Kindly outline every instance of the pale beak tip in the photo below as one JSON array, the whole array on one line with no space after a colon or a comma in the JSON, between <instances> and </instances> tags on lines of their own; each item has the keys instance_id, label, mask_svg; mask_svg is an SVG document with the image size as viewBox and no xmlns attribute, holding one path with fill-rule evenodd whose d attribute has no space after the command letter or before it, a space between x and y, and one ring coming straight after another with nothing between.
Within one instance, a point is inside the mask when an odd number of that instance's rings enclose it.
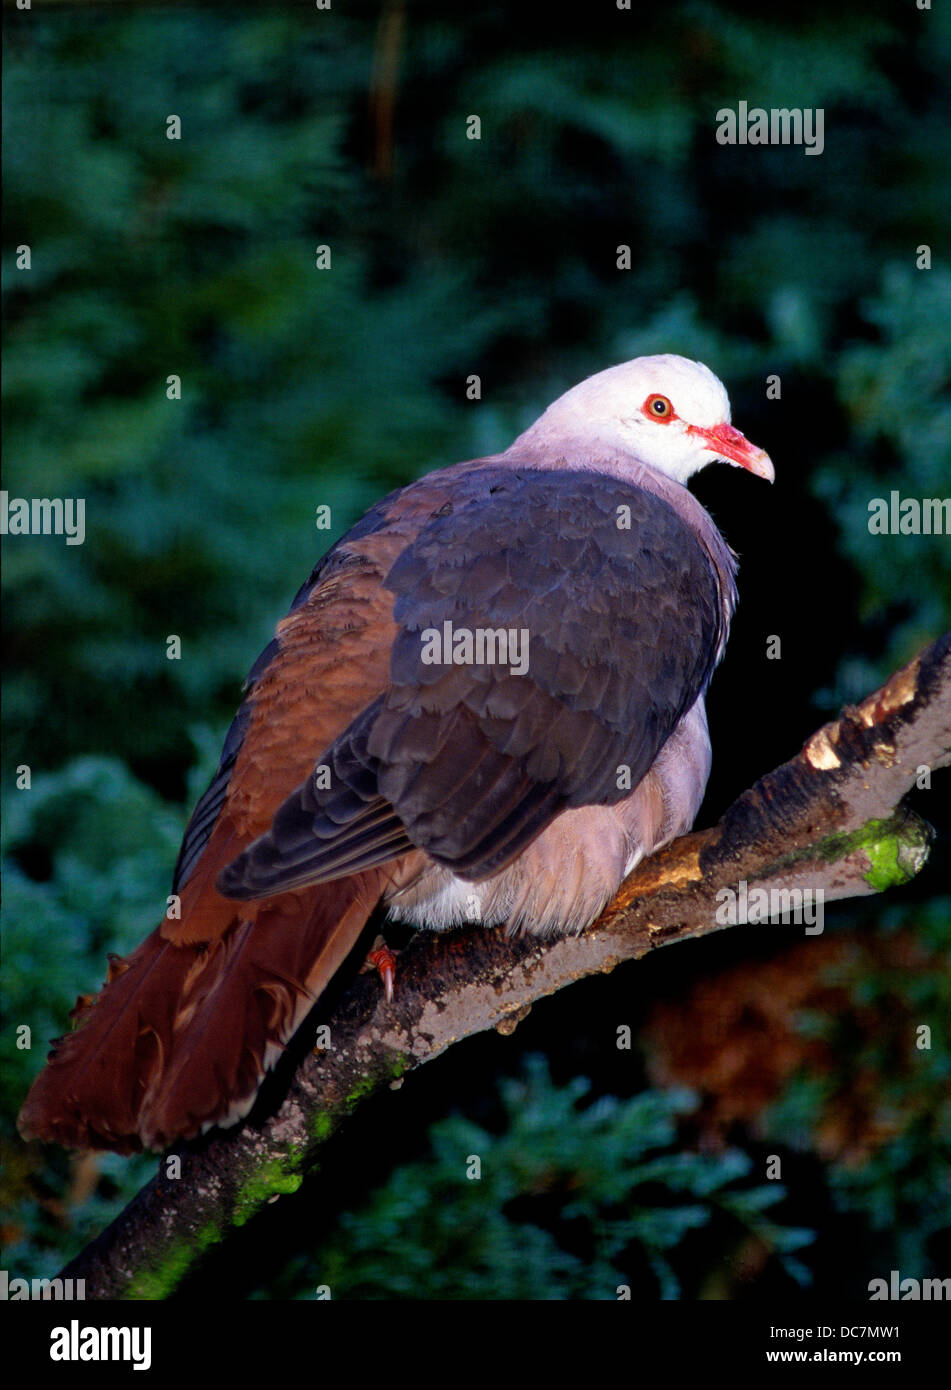
<instances>
[{"instance_id":1,"label":"pale beak tip","mask_svg":"<svg viewBox=\"0 0 951 1390\"><path fill-rule=\"evenodd\" d=\"M765 451L761 451L748 466L750 472L772 484L775 480L775 469L771 459Z\"/></svg>"}]
</instances>

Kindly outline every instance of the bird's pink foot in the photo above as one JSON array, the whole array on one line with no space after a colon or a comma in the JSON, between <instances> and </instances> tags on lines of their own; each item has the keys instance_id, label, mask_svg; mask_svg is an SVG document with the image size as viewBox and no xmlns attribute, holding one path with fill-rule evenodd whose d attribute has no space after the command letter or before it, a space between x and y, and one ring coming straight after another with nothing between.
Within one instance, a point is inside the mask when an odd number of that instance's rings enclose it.
<instances>
[{"instance_id":1,"label":"bird's pink foot","mask_svg":"<svg viewBox=\"0 0 951 1390\"><path fill-rule=\"evenodd\" d=\"M386 1002L391 1003L394 997L395 986L396 954L385 943L382 937L377 937L374 947L368 955L363 969L368 970L374 967L378 972L384 987Z\"/></svg>"}]
</instances>

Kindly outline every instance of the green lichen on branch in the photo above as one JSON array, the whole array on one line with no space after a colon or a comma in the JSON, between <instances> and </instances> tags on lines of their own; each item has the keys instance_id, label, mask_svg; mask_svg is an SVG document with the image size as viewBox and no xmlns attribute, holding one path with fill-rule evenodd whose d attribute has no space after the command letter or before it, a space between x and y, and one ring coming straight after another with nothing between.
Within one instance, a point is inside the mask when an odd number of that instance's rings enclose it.
<instances>
[{"instance_id":1,"label":"green lichen on branch","mask_svg":"<svg viewBox=\"0 0 951 1390\"><path fill-rule=\"evenodd\" d=\"M294 1146L287 1154L272 1158L265 1162L244 1181L235 1198L232 1213L232 1222L235 1227L244 1226L262 1206L280 1196L295 1192L300 1186L309 1167L300 1146Z\"/></svg>"},{"instance_id":2,"label":"green lichen on branch","mask_svg":"<svg viewBox=\"0 0 951 1390\"><path fill-rule=\"evenodd\" d=\"M313 1155L305 1145L293 1144L286 1153L269 1158L247 1176L240 1187L232 1203L231 1224L235 1227L242 1227L264 1206L279 1197L297 1191L307 1174L317 1168ZM318 1111L310 1123L310 1133L317 1146L329 1140L342 1121L364 1101L386 1084L401 1077L410 1068L410 1061L404 1054L397 1054L388 1060L385 1073L361 1078L338 1105Z\"/></svg>"},{"instance_id":3,"label":"green lichen on branch","mask_svg":"<svg viewBox=\"0 0 951 1390\"><path fill-rule=\"evenodd\" d=\"M862 876L875 893L902 885L917 875L927 860L934 835L932 828L918 816L905 816L898 831L886 833L863 846L869 861L869 871ZM890 822L880 823L887 826Z\"/></svg>"},{"instance_id":4,"label":"green lichen on branch","mask_svg":"<svg viewBox=\"0 0 951 1390\"><path fill-rule=\"evenodd\" d=\"M366 1100L378 1091L400 1079L413 1065L412 1059L404 1053L393 1053L378 1059L379 1065L371 1074L360 1077L340 1101L317 1110L310 1115L308 1125L310 1135L317 1144L325 1143L333 1134L342 1122Z\"/></svg>"},{"instance_id":5,"label":"green lichen on branch","mask_svg":"<svg viewBox=\"0 0 951 1390\"><path fill-rule=\"evenodd\" d=\"M394 1053L381 1059L380 1069L372 1075L362 1077L346 1096L344 1104L347 1113L351 1112L363 1101L379 1089L401 1079L412 1066L412 1059L403 1053Z\"/></svg>"},{"instance_id":6,"label":"green lichen on branch","mask_svg":"<svg viewBox=\"0 0 951 1390\"><path fill-rule=\"evenodd\" d=\"M759 879L771 879L787 870L800 869L813 862L829 865L839 863L858 851L863 851L869 861L869 870L862 876L874 893L906 883L920 872L927 860L934 835L932 827L914 812L902 807L889 818L869 820L853 831L829 835L812 845L786 854L773 861L755 876Z\"/></svg>"},{"instance_id":7,"label":"green lichen on branch","mask_svg":"<svg viewBox=\"0 0 951 1390\"><path fill-rule=\"evenodd\" d=\"M165 1248L158 1259L148 1267L135 1271L126 1290L120 1296L129 1301L153 1301L166 1299L172 1295L203 1253L223 1240L226 1232L218 1220L210 1220L206 1226L197 1228Z\"/></svg>"}]
</instances>

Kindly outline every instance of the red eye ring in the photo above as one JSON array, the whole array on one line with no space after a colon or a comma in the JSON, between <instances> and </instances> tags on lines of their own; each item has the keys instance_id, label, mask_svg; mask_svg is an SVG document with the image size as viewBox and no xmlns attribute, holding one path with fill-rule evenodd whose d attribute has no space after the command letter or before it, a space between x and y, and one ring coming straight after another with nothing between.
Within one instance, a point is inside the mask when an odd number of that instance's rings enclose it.
<instances>
[{"instance_id":1,"label":"red eye ring","mask_svg":"<svg viewBox=\"0 0 951 1390\"><path fill-rule=\"evenodd\" d=\"M665 423L675 418L675 413L669 399L665 396L656 393L649 396L642 407L643 413L652 420Z\"/></svg>"}]
</instances>

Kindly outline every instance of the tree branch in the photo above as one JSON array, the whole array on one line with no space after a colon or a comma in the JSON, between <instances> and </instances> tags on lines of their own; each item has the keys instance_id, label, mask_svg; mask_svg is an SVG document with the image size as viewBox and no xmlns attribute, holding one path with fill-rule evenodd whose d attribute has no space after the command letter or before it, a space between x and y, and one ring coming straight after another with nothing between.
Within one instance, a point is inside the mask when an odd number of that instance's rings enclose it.
<instances>
[{"instance_id":1,"label":"tree branch","mask_svg":"<svg viewBox=\"0 0 951 1390\"><path fill-rule=\"evenodd\" d=\"M871 894L906 881L919 871L927 857L932 831L901 799L915 783L951 761L951 638L947 633L864 701L814 733L800 753L743 793L714 828L686 835L638 867L594 926L580 936L550 940L517 938L475 927L439 936L420 932L400 956L398 997L386 1006L376 978L358 976L329 1016L332 1047L309 1055L299 1068L279 1109L259 1125L250 1123L180 1148L181 1176L169 1178L167 1162L100 1237L67 1266L60 1276L86 1279L86 1298L165 1298L208 1249L251 1218L264 1204L296 1189L316 1163L322 1146L361 1102L463 1038L491 1027L510 1033L535 1001L574 981L665 945L729 926L729 903L756 889L819 892L826 900Z\"/></svg>"}]
</instances>

